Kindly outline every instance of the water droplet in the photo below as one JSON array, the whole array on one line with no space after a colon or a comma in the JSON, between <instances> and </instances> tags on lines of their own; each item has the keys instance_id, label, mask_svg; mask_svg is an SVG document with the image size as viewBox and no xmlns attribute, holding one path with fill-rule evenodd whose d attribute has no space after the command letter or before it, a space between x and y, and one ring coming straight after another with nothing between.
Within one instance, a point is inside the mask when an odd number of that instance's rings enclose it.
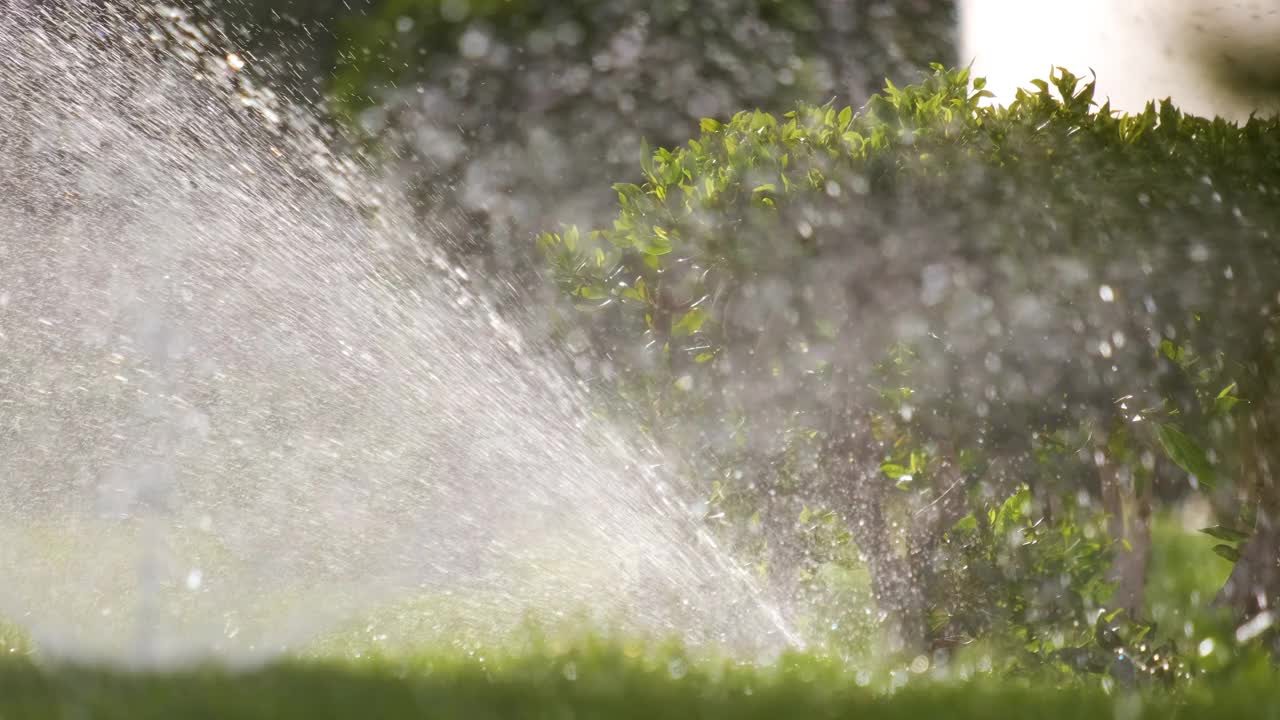
<instances>
[{"instance_id":1,"label":"water droplet","mask_svg":"<svg viewBox=\"0 0 1280 720\"><path fill-rule=\"evenodd\" d=\"M190 571L186 579L186 588L191 591L196 591L200 589L203 583L203 573L200 569L196 568Z\"/></svg>"},{"instance_id":2,"label":"water droplet","mask_svg":"<svg viewBox=\"0 0 1280 720\"><path fill-rule=\"evenodd\" d=\"M1114 301L1115 295L1113 288L1111 286L1104 284L1099 287L1099 296L1103 302L1109 303Z\"/></svg>"},{"instance_id":3,"label":"water droplet","mask_svg":"<svg viewBox=\"0 0 1280 720\"><path fill-rule=\"evenodd\" d=\"M472 28L466 31L462 36L460 40L460 50L464 57L471 59L478 59L484 56L489 52L490 46L490 38L483 31Z\"/></svg>"},{"instance_id":4,"label":"water droplet","mask_svg":"<svg viewBox=\"0 0 1280 720\"><path fill-rule=\"evenodd\" d=\"M243 58L239 55L235 53L230 53L226 55L226 61L229 68L234 71L239 71L243 69L246 64Z\"/></svg>"},{"instance_id":5,"label":"water droplet","mask_svg":"<svg viewBox=\"0 0 1280 720\"><path fill-rule=\"evenodd\" d=\"M942 301L951 284L951 274L947 267L941 264L932 264L925 267L922 272L922 278L921 301L928 306L933 306Z\"/></svg>"},{"instance_id":6,"label":"water droplet","mask_svg":"<svg viewBox=\"0 0 1280 720\"><path fill-rule=\"evenodd\" d=\"M1260 613L1236 629L1235 637L1238 642L1244 643L1256 637L1271 627L1274 622L1275 617L1271 611L1265 611Z\"/></svg>"}]
</instances>

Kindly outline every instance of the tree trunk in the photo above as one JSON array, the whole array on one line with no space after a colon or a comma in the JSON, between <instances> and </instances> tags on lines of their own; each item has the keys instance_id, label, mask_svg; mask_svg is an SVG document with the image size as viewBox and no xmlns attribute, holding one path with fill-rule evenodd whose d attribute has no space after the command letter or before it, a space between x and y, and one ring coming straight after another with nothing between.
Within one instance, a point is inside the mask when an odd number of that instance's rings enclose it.
<instances>
[{"instance_id":1,"label":"tree trunk","mask_svg":"<svg viewBox=\"0 0 1280 720\"><path fill-rule=\"evenodd\" d=\"M1239 620L1245 620L1267 609L1274 609L1280 600L1280 478L1275 476L1280 470L1280 401L1272 392L1255 405L1256 410L1238 423L1242 461L1240 481L1257 503L1257 519L1251 536L1241 548L1241 556L1223 587L1215 598L1215 605L1232 609Z\"/></svg>"},{"instance_id":2,"label":"tree trunk","mask_svg":"<svg viewBox=\"0 0 1280 720\"><path fill-rule=\"evenodd\" d=\"M866 563L874 599L882 617L880 624L888 650L893 653L913 656L927 650L927 597L922 568L931 560L916 537L922 522L936 523L938 518L952 516L951 499L936 506L927 518L909 517L900 525L887 514L894 491L888 480L881 475L878 462L868 461L879 454L867 423L853 413L841 411L831 419L831 428L837 428L823 451L824 474L834 485L832 495L838 496L853 540ZM852 401L835 407L854 407ZM956 492L956 497L963 502L963 492Z\"/></svg>"},{"instance_id":3,"label":"tree trunk","mask_svg":"<svg viewBox=\"0 0 1280 720\"><path fill-rule=\"evenodd\" d=\"M887 525L881 502L870 502L852 519L853 538L866 559L877 606L883 615L883 628L889 652L913 654L924 650L926 637L925 598L914 565L907 554L898 550L897 534Z\"/></svg>"},{"instance_id":4,"label":"tree trunk","mask_svg":"<svg viewBox=\"0 0 1280 720\"><path fill-rule=\"evenodd\" d=\"M1273 519L1268 518L1265 522L1260 514L1258 525L1249 540L1242 547L1241 556L1223 587L1215 598L1215 605L1232 609L1238 618L1242 620L1249 618L1269 608L1274 609L1280 598L1280 530Z\"/></svg>"},{"instance_id":5,"label":"tree trunk","mask_svg":"<svg viewBox=\"0 0 1280 720\"><path fill-rule=\"evenodd\" d=\"M1151 502L1151 482L1144 483L1140 492L1135 487L1136 483L1130 479L1127 483L1122 477L1122 466L1108 461L1099 469L1103 504L1108 516L1108 532L1117 545L1116 555L1106 578L1116 586L1112 600L1113 606L1124 609L1131 617L1137 617L1144 611L1145 583L1149 563L1151 539L1150 528Z\"/></svg>"}]
</instances>

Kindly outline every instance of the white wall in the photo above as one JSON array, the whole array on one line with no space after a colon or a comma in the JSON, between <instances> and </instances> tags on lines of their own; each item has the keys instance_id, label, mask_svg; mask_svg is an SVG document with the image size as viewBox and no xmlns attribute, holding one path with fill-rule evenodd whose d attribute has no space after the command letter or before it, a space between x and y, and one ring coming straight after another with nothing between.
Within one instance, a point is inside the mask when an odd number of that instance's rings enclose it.
<instances>
[{"instance_id":1,"label":"white wall","mask_svg":"<svg viewBox=\"0 0 1280 720\"><path fill-rule=\"evenodd\" d=\"M1016 87L1026 87L1029 79L1046 77L1051 66L1061 65L1086 78L1091 67L1098 74L1099 98L1109 97L1115 110L1140 111L1148 100L1172 96L1178 106L1189 112L1242 119L1254 110L1268 114L1280 111L1280 0L960 0L961 64L974 60L975 75L987 77L999 103L1011 102Z\"/></svg>"}]
</instances>

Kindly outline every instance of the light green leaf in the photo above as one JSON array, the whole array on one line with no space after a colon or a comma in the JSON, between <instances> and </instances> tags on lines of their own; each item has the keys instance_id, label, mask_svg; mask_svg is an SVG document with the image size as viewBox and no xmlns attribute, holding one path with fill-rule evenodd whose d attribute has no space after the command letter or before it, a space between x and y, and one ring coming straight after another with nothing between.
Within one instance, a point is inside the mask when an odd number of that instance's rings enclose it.
<instances>
[{"instance_id":1,"label":"light green leaf","mask_svg":"<svg viewBox=\"0 0 1280 720\"><path fill-rule=\"evenodd\" d=\"M852 108L847 106L839 113L837 121L837 127L842 131L846 129L852 121L853 113Z\"/></svg>"},{"instance_id":2,"label":"light green leaf","mask_svg":"<svg viewBox=\"0 0 1280 720\"><path fill-rule=\"evenodd\" d=\"M1241 402L1241 399L1235 395L1238 387L1237 383L1232 382L1217 395L1214 402L1214 412L1220 415L1227 415L1233 410L1235 406Z\"/></svg>"},{"instance_id":3,"label":"light green leaf","mask_svg":"<svg viewBox=\"0 0 1280 720\"><path fill-rule=\"evenodd\" d=\"M898 479L905 475L910 474L907 468L901 465L893 463L883 463L880 468L885 475L891 479Z\"/></svg>"},{"instance_id":4,"label":"light green leaf","mask_svg":"<svg viewBox=\"0 0 1280 720\"><path fill-rule=\"evenodd\" d=\"M681 317L672 327L672 336L679 337L691 335L699 331L707 319L707 315L701 308L693 308Z\"/></svg>"},{"instance_id":5,"label":"light green leaf","mask_svg":"<svg viewBox=\"0 0 1280 720\"><path fill-rule=\"evenodd\" d=\"M672 251L672 244L668 235L662 228L655 226L651 235L637 243L637 248L646 255L653 257L664 255Z\"/></svg>"}]
</instances>

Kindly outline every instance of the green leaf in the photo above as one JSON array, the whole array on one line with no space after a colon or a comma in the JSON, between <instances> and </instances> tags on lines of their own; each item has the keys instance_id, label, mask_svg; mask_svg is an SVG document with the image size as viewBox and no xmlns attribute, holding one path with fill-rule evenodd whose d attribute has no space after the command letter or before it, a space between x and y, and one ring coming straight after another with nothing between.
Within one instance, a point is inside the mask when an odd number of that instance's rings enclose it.
<instances>
[{"instance_id":1,"label":"green leaf","mask_svg":"<svg viewBox=\"0 0 1280 720\"><path fill-rule=\"evenodd\" d=\"M646 140L641 139L641 167L646 176L653 177L653 153L651 148Z\"/></svg>"},{"instance_id":2,"label":"green leaf","mask_svg":"<svg viewBox=\"0 0 1280 720\"><path fill-rule=\"evenodd\" d=\"M1235 395L1238 387L1237 383L1233 382L1226 387L1215 397L1214 404L1214 413L1221 415L1227 415L1233 410L1235 406L1241 402L1241 399Z\"/></svg>"},{"instance_id":3,"label":"green leaf","mask_svg":"<svg viewBox=\"0 0 1280 720\"><path fill-rule=\"evenodd\" d=\"M772 115L761 111L755 111L752 116L750 125L750 129L754 132L769 128L776 127L778 121Z\"/></svg>"},{"instance_id":4,"label":"green leaf","mask_svg":"<svg viewBox=\"0 0 1280 720\"><path fill-rule=\"evenodd\" d=\"M892 463L883 463L880 468L883 473L888 477L895 480L909 474L908 468L898 464Z\"/></svg>"},{"instance_id":5,"label":"green leaf","mask_svg":"<svg viewBox=\"0 0 1280 720\"><path fill-rule=\"evenodd\" d=\"M1157 440L1169 458L1182 469L1195 477L1198 483L1206 487L1212 487L1216 481L1216 473L1205 451L1196 442L1174 425L1170 424L1156 424Z\"/></svg>"},{"instance_id":6,"label":"green leaf","mask_svg":"<svg viewBox=\"0 0 1280 720\"><path fill-rule=\"evenodd\" d=\"M1215 399L1214 408L1214 412L1219 415L1229 415L1235 406L1241 402L1239 398L1231 396Z\"/></svg>"},{"instance_id":7,"label":"green leaf","mask_svg":"<svg viewBox=\"0 0 1280 720\"><path fill-rule=\"evenodd\" d=\"M843 131L848 127L852 120L853 114L852 108L847 106L839 114L837 120L837 126L839 130Z\"/></svg>"},{"instance_id":8,"label":"green leaf","mask_svg":"<svg viewBox=\"0 0 1280 720\"><path fill-rule=\"evenodd\" d=\"M548 253L561 244L561 238L557 235L552 233L544 232L537 235L537 244L541 251Z\"/></svg>"},{"instance_id":9,"label":"green leaf","mask_svg":"<svg viewBox=\"0 0 1280 720\"><path fill-rule=\"evenodd\" d=\"M1216 539L1236 543L1245 541L1250 537L1250 533L1233 528L1220 525L1200 529L1199 531Z\"/></svg>"},{"instance_id":10,"label":"green leaf","mask_svg":"<svg viewBox=\"0 0 1280 720\"><path fill-rule=\"evenodd\" d=\"M648 302L647 285L643 277L638 277L632 287L623 290L621 294L624 298L638 301L644 303Z\"/></svg>"},{"instance_id":11,"label":"green leaf","mask_svg":"<svg viewBox=\"0 0 1280 720\"><path fill-rule=\"evenodd\" d=\"M661 227L654 226L652 234L642 240L637 244L637 248L646 255L655 257L667 254L672 251L672 244L668 235Z\"/></svg>"},{"instance_id":12,"label":"green leaf","mask_svg":"<svg viewBox=\"0 0 1280 720\"><path fill-rule=\"evenodd\" d=\"M1240 551L1235 547L1223 544L1213 546L1213 552L1227 560L1234 563L1239 561L1241 556Z\"/></svg>"},{"instance_id":13,"label":"green leaf","mask_svg":"<svg viewBox=\"0 0 1280 720\"><path fill-rule=\"evenodd\" d=\"M1185 367L1187 363L1187 351L1185 347L1177 345L1170 340L1166 339L1161 341L1160 346L1160 353L1170 360L1181 367Z\"/></svg>"},{"instance_id":14,"label":"green leaf","mask_svg":"<svg viewBox=\"0 0 1280 720\"><path fill-rule=\"evenodd\" d=\"M680 318L672 327L672 335L676 337L691 335L699 331L707 319L707 314L699 308L693 308Z\"/></svg>"},{"instance_id":15,"label":"green leaf","mask_svg":"<svg viewBox=\"0 0 1280 720\"><path fill-rule=\"evenodd\" d=\"M913 450L910 455L910 463L909 472L915 474L923 472L927 459L925 452L921 450Z\"/></svg>"}]
</instances>

